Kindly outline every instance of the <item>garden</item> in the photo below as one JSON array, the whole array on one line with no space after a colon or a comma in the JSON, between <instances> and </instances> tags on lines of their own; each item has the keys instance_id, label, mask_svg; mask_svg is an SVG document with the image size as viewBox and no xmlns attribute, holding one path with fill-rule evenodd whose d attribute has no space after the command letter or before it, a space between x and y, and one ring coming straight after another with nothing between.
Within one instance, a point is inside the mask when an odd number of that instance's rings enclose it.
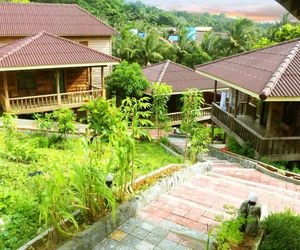
<instances>
[{"instance_id":1,"label":"garden","mask_svg":"<svg viewBox=\"0 0 300 250\"><path fill-rule=\"evenodd\" d=\"M99 219L109 212L115 217L116 207L127 200L140 190L146 188L153 183L146 182L144 187L140 185L133 185L135 179L167 165L183 163L183 159L170 154L161 147L158 141L152 142L146 128L156 126L158 135L167 123L166 116L170 87L164 84L153 84L152 104L149 97L133 98L125 98L118 108L114 99L110 100L99 98L82 106L80 111L86 113L85 122L88 127L85 135L75 134L75 122L77 118L74 112L69 109L56 110L52 113L34 114L39 130L25 133L17 131L14 116L10 114L2 114L3 128L0 132L0 215L0 249L16 249L47 229L52 228L43 247L48 248L54 248L60 243ZM188 140L190 153L186 153L186 161L195 161L198 153L206 150L204 145L208 142L207 130L193 120L199 115L195 109L203 100L201 92L191 89L184 97L184 108L183 131L189 134ZM200 137L204 139L199 142L195 139ZM188 105L189 101L195 105ZM176 166L173 171L177 170Z\"/></svg>"},{"instance_id":2,"label":"garden","mask_svg":"<svg viewBox=\"0 0 300 250\"><path fill-rule=\"evenodd\" d=\"M69 109L58 110L50 114L36 115L39 131L30 133L17 132L13 116L8 114L3 115L4 128L0 133L0 143L1 147L0 158L0 249L16 249L48 228L53 227L51 238L47 245L57 242L61 239L72 235L85 225L94 222L106 213L110 211L114 212L118 203L123 202L131 196L133 191L128 184L138 177L171 163L181 163L182 159L173 156L168 153L155 142L151 141L145 130L139 128L140 124L150 125L151 121L145 118L149 115L148 111L136 112L136 118L130 117L130 105L138 109L135 104L148 105L145 99L139 102L135 99L128 100L136 103L124 103L122 112L110 102L103 99L99 99L93 103L89 103L82 108L87 114L87 122L90 128L88 136L74 136L75 124L75 114ZM113 184L111 190L107 184L107 176L113 177ZM76 210L80 210L80 215L75 216ZM127 129L130 122L131 130ZM140 116L146 116L143 120Z\"/></svg>"}]
</instances>

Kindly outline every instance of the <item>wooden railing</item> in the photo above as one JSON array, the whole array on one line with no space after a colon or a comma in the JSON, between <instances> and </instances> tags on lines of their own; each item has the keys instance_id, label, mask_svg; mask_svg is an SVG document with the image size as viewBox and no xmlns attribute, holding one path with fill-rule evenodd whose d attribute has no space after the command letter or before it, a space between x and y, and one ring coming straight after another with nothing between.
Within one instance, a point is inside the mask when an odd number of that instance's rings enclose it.
<instances>
[{"instance_id":1,"label":"wooden railing","mask_svg":"<svg viewBox=\"0 0 300 250\"><path fill-rule=\"evenodd\" d=\"M18 97L9 99L10 109L14 111L22 110L37 109L44 107L57 106L69 104L73 104L86 102L92 100L101 95L102 91L97 89L98 90L94 90L82 91L71 92L58 94L42 95L36 96Z\"/></svg>"},{"instance_id":2,"label":"wooden railing","mask_svg":"<svg viewBox=\"0 0 300 250\"><path fill-rule=\"evenodd\" d=\"M231 114L223 111L220 107L213 103L211 112L212 120L220 125L221 127L224 126L244 141L247 141L251 143L256 151L261 155L277 156L280 155L300 155L300 137L265 137L257 132L247 125L240 121Z\"/></svg>"},{"instance_id":3,"label":"wooden railing","mask_svg":"<svg viewBox=\"0 0 300 250\"><path fill-rule=\"evenodd\" d=\"M182 112L175 112L166 114L169 118L169 123L172 124L180 124L182 121ZM197 118L198 121L204 119L208 117L210 118L211 112L211 108L212 107L208 106L207 107L199 109L201 112L201 116Z\"/></svg>"}]
</instances>

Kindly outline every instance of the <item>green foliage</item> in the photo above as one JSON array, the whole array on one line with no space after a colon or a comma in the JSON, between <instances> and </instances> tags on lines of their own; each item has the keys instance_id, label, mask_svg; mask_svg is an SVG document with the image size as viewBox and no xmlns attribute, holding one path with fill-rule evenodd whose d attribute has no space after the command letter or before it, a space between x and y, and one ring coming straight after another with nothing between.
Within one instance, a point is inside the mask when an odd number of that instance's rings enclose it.
<instances>
[{"instance_id":1,"label":"green foliage","mask_svg":"<svg viewBox=\"0 0 300 250\"><path fill-rule=\"evenodd\" d=\"M142 138L146 138L150 139L149 135L145 127L149 127L153 126L153 124L149 119L151 116L151 112L149 109L151 108L150 99L149 97L144 97L140 99L132 98L127 97L127 98L122 101L122 103L121 110L124 115L124 118L131 129L131 133L133 138L138 139Z\"/></svg>"},{"instance_id":2,"label":"green foliage","mask_svg":"<svg viewBox=\"0 0 300 250\"><path fill-rule=\"evenodd\" d=\"M285 250L289 250L300 249L300 216L296 214L289 210L279 213L274 213L270 215L262 222L262 226L265 232L263 239L259 247L259 250L268 250L272 249L277 250L275 249Z\"/></svg>"},{"instance_id":3,"label":"green foliage","mask_svg":"<svg viewBox=\"0 0 300 250\"><path fill-rule=\"evenodd\" d=\"M191 137L189 137L189 146L190 144L189 150L190 158L192 162L197 162L197 156L200 154L206 153L208 151L207 146L209 143L209 133L208 128L204 127L204 126L200 124L193 128L191 135Z\"/></svg>"},{"instance_id":4,"label":"green foliage","mask_svg":"<svg viewBox=\"0 0 300 250\"><path fill-rule=\"evenodd\" d=\"M275 35L274 40L277 42L281 42L295 38L296 38L300 37L300 24L294 25L288 23L284 25L275 33Z\"/></svg>"},{"instance_id":5,"label":"green foliage","mask_svg":"<svg viewBox=\"0 0 300 250\"><path fill-rule=\"evenodd\" d=\"M167 104L170 98L170 96L172 92L172 87L169 85L162 83L152 83L152 110L151 108L154 118L156 128L157 126L158 137L159 139L159 132L160 130L165 124L168 120L168 117L166 116L167 110Z\"/></svg>"},{"instance_id":6,"label":"green foliage","mask_svg":"<svg viewBox=\"0 0 300 250\"><path fill-rule=\"evenodd\" d=\"M193 128L197 127L198 125L197 118L201 116L202 114L201 107L204 103L204 100L202 92L197 89L187 89L180 100L183 102L182 113L182 123L180 129L184 132L190 134L192 133Z\"/></svg>"},{"instance_id":7,"label":"green foliage","mask_svg":"<svg viewBox=\"0 0 300 250\"><path fill-rule=\"evenodd\" d=\"M109 174L103 170L105 169L102 165L100 160L97 155L93 154L86 140L84 140L84 154L87 160L85 164L75 164L71 167L74 173L73 178L71 181L71 186L75 193L76 200L75 201L76 207L82 208L86 216L89 221L94 221L99 218L105 215L108 209L112 209L112 213L114 218L116 218L116 202L112 192L106 185L106 175Z\"/></svg>"},{"instance_id":8,"label":"green foliage","mask_svg":"<svg viewBox=\"0 0 300 250\"><path fill-rule=\"evenodd\" d=\"M32 140L24 142L23 141L22 137L18 136L16 129L15 118L13 115L6 113L2 116L3 125L4 129L4 136L5 146L4 150L0 153L6 158L11 161L26 163L30 163L35 162L40 158L40 156L36 151L34 147L35 147L35 142Z\"/></svg>"},{"instance_id":9,"label":"green foliage","mask_svg":"<svg viewBox=\"0 0 300 250\"><path fill-rule=\"evenodd\" d=\"M253 145L248 141L247 141L242 145L240 145L234 137L228 137L227 143L227 147L231 152L242 155L249 158L254 158L255 153L254 150Z\"/></svg>"},{"instance_id":10,"label":"green foliage","mask_svg":"<svg viewBox=\"0 0 300 250\"><path fill-rule=\"evenodd\" d=\"M145 90L149 88L149 83L143 75L141 68L137 63L130 64L124 61L117 65L114 69L112 74L106 78L107 87L109 91L116 91L117 95L123 99L126 97L141 97Z\"/></svg>"},{"instance_id":11,"label":"green foliage","mask_svg":"<svg viewBox=\"0 0 300 250\"><path fill-rule=\"evenodd\" d=\"M255 49L263 48L269 46L273 45L276 43L272 41L265 37L263 37L255 43L252 48Z\"/></svg>"},{"instance_id":12,"label":"green foliage","mask_svg":"<svg viewBox=\"0 0 300 250\"><path fill-rule=\"evenodd\" d=\"M53 112L53 119L56 121L55 126L56 126L59 133L63 134L65 139L66 139L68 133L74 133L75 129L75 125L74 123L76 118L74 113L73 110L66 108L62 109L60 109Z\"/></svg>"},{"instance_id":13,"label":"green foliage","mask_svg":"<svg viewBox=\"0 0 300 250\"><path fill-rule=\"evenodd\" d=\"M236 219L232 219L224 221L219 225L217 227L215 231L216 235L215 237L217 244L217 250L228 250L232 249L238 245L243 239L243 234L239 230L241 226L244 222L244 218L238 218Z\"/></svg>"}]
</instances>

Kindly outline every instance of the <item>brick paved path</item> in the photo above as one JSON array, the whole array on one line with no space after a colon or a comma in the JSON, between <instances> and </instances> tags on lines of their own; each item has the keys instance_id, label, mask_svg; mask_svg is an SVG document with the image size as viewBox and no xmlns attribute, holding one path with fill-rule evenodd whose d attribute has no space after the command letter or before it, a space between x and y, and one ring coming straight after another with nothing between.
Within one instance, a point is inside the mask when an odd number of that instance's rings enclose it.
<instances>
[{"instance_id":1,"label":"brick paved path","mask_svg":"<svg viewBox=\"0 0 300 250\"><path fill-rule=\"evenodd\" d=\"M266 175L254 169L247 169L241 168L238 164L234 164L219 160L213 159L211 164L212 166L212 171L203 176L195 176L185 183L175 187L167 194L163 194L139 213L140 217L157 223L162 225L167 221L179 224L205 233L209 228L217 223L215 219L216 215L222 215L226 218L229 215L225 212L224 205L232 205L238 208L242 201L245 200L250 192L256 192L259 197L259 203L261 204L263 215L267 215L268 213L282 211L286 208L290 208L300 214L300 186L282 181Z\"/></svg>"},{"instance_id":2,"label":"brick paved path","mask_svg":"<svg viewBox=\"0 0 300 250\"><path fill-rule=\"evenodd\" d=\"M282 211L286 208L291 208L300 214L300 186L289 183L273 178L253 169L245 169L236 164L208 157L207 159L212 167L212 171L204 175L195 176L186 182L175 187L168 193L160 195L159 197L137 214L135 218L130 219L122 225L110 236L101 243L96 246L93 250L107 249L205 249L205 235L210 227L217 224L216 215L222 215L226 218L229 217L224 208L224 205L232 205L238 208L242 201L246 199L249 193L253 191L257 193L259 197L259 203L261 204L264 216L273 211Z\"/></svg>"}]
</instances>

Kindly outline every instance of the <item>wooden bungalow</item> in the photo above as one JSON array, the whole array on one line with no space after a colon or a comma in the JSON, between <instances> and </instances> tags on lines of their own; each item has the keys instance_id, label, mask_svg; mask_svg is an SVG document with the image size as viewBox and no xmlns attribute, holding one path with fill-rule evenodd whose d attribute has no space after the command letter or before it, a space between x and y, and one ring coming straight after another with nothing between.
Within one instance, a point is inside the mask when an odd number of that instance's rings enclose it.
<instances>
[{"instance_id":1,"label":"wooden bungalow","mask_svg":"<svg viewBox=\"0 0 300 250\"><path fill-rule=\"evenodd\" d=\"M274 161L284 160L291 161L300 161L300 39L296 39L264 48L240 54L222 59L202 65L196 66L196 72L206 77L215 81L216 86L220 83L230 87L229 95L220 102L212 104L212 123L224 129L226 133L232 135L241 143L248 141L253 145L258 157L265 156Z\"/></svg>"},{"instance_id":2,"label":"wooden bungalow","mask_svg":"<svg viewBox=\"0 0 300 250\"><path fill-rule=\"evenodd\" d=\"M180 64L178 64L167 59L166 61L148 66L143 69L143 73L150 83L156 82L160 83L164 83L168 84L172 86L172 94L170 100L168 104L168 110L171 120L174 120L173 125L178 125L181 121L181 112L182 104L180 99L185 91L190 88L196 88L202 91L205 100L205 104L203 108L203 119L206 120L210 119L210 111L211 109L210 104L212 103L214 95L214 81L208 78L202 76L196 73L195 70ZM223 89L227 89L226 85L219 84L218 92ZM221 96L217 96L218 100ZM151 93L148 90L147 93Z\"/></svg>"},{"instance_id":3,"label":"wooden bungalow","mask_svg":"<svg viewBox=\"0 0 300 250\"><path fill-rule=\"evenodd\" d=\"M75 108L79 107L88 100L92 100L99 96L105 96L104 75L104 68L118 63L119 59L95 50L70 40L43 31L35 35L21 39L0 48L0 102L2 111L18 114L49 111L64 107ZM100 68L99 77L103 85L94 84L92 73L94 67Z\"/></svg>"},{"instance_id":4,"label":"wooden bungalow","mask_svg":"<svg viewBox=\"0 0 300 250\"><path fill-rule=\"evenodd\" d=\"M42 31L62 37L63 37L108 55L112 55L112 36L117 34L117 31L102 21L98 19L76 4L60 4L38 3L0 3L0 47L14 42L22 38L35 35ZM93 85L96 85L101 88L101 67L93 67L91 74ZM111 66L104 67L104 74L107 75L111 73Z\"/></svg>"}]
</instances>

